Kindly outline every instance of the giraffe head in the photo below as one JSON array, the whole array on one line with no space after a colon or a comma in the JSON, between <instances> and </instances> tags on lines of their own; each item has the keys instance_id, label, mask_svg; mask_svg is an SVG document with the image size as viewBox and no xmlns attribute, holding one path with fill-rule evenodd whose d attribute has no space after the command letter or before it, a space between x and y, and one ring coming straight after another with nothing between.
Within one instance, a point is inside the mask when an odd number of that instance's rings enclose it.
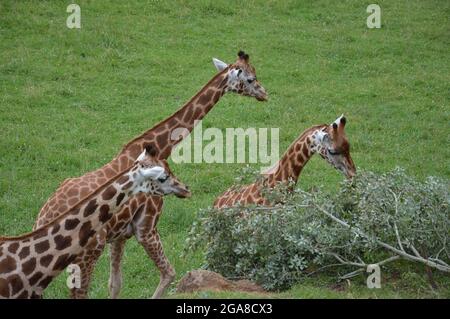
<instances>
[{"instance_id":1,"label":"giraffe head","mask_svg":"<svg viewBox=\"0 0 450 319\"><path fill-rule=\"evenodd\" d=\"M148 145L136 160L134 167L131 169L130 173L135 178L135 182L139 185L134 191L134 193L138 193L142 192L160 196L172 194L180 198L187 198L191 196L191 193L188 187L184 184L172 173L166 160L156 158L156 150L152 145Z\"/></svg>"},{"instance_id":2,"label":"giraffe head","mask_svg":"<svg viewBox=\"0 0 450 319\"><path fill-rule=\"evenodd\" d=\"M350 145L346 137L344 129L347 121L343 114L338 119L329 125L327 125L315 131L312 136L312 151L320 153L319 155L344 174L349 178L353 177L356 173L356 169L350 154Z\"/></svg>"},{"instance_id":3,"label":"giraffe head","mask_svg":"<svg viewBox=\"0 0 450 319\"><path fill-rule=\"evenodd\" d=\"M249 55L240 50L238 53L238 57L235 63L229 65L213 57L213 62L216 68L220 71L227 69L227 86L225 92L234 92L244 96L248 96L255 97L259 101L267 101L268 97L266 90L262 86L257 79L255 69L249 62Z\"/></svg>"}]
</instances>

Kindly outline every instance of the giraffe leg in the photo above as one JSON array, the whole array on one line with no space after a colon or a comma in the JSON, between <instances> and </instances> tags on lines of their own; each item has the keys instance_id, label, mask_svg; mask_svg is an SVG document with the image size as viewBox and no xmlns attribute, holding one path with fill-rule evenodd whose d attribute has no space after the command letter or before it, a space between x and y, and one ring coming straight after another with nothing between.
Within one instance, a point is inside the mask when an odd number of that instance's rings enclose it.
<instances>
[{"instance_id":1,"label":"giraffe leg","mask_svg":"<svg viewBox=\"0 0 450 319\"><path fill-rule=\"evenodd\" d=\"M140 204L145 200L145 205L134 205L138 210L133 218L133 226L134 234L137 240L143 247L147 254L154 262L160 273L160 282L152 297L154 299L160 298L170 284L174 279L176 274L174 269L164 253L160 237L156 227L160 216L163 202L160 197L144 197L140 199Z\"/></svg>"},{"instance_id":2,"label":"giraffe leg","mask_svg":"<svg viewBox=\"0 0 450 319\"><path fill-rule=\"evenodd\" d=\"M84 299L88 297L88 290L90 285L92 273L97 262L103 251L106 244L106 231L104 227L92 240L91 240L81 254L75 259L74 264L76 264L80 267L81 277L81 284L80 288L75 288L71 289L71 299Z\"/></svg>"},{"instance_id":3,"label":"giraffe leg","mask_svg":"<svg viewBox=\"0 0 450 319\"><path fill-rule=\"evenodd\" d=\"M119 238L110 244L110 272L109 285L110 297L113 299L117 299L119 295L122 285L122 281L121 260L123 255L126 239Z\"/></svg>"},{"instance_id":4,"label":"giraffe leg","mask_svg":"<svg viewBox=\"0 0 450 319\"><path fill-rule=\"evenodd\" d=\"M167 288L174 279L176 274L175 271L164 253L162 243L158 232L156 228L155 228L143 236L136 236L139 242L144 248L149 257L153 260L156 266L160 272L160 280L159 284L154 293L152 297L153 299L157 299L161 297L164 293Z\"/></svg>"}]
</instances>

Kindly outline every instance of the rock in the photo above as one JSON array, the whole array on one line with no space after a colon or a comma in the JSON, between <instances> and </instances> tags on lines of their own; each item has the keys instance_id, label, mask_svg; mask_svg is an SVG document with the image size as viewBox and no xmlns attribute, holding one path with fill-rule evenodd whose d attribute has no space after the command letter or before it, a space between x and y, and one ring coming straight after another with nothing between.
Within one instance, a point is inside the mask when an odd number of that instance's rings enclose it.
<instances>
[{"instance_id":1,"label":"rock","mask_svg":"<svg viewBox=\"0 0 450 319\"><path fill-rule=\"evenodd\" d=\"M190 292L206 290L213 291L234 291L255 292L264 293L265 291L262 287L248 280L244 280L232 281L225 278L218 273L206 270L194 270L189 272L182 278L177 286L177 292L181 293L186 292Z\"/></svg>"}]
</instances>

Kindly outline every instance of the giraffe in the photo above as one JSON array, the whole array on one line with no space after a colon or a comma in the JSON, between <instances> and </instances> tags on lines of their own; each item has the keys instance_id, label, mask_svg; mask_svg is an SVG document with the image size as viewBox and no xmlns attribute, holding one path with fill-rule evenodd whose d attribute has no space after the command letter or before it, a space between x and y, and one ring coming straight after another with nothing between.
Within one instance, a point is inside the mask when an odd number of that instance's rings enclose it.
<instances>
[{"instance_id":1,"label":"giraffe","mask_svg":"<svg viewBox=\"0 0 450 319\"><path fill-rule=\"evenodd\" d=\"M356 169L350 154L350 145L346 137L344 129L346 122L344 115L342 115L330 125L325 124L313 126L304 131L290 146L279 161L271 168L263 173L262 179L254 183L236 189L232 188L226 191L215 200L213 207L218 209L240 205L247 205L252 204L268 206L270 205L269 201L261 195L261 187L266 187L273 188L278 183L285 183L289 181L296 183L303 168L312 156L317 153L329 163L344 174L349 178L353 177L356 173Z\"/></svg>"},{"instance_id":2,"label":"giraffe","mask_svg":"<svg viewBox=\"0 0 450 319\"><path fill-rule=\"evenodd\" d=\"M114 159L99 169L79 177L65 180L43 206L33 229L39 228L54 219L84 196L96 188L100 184L135 161L145 143L155 143L160 159L167 159L170 155L172 150L187 134L183 136L172 136L177 129L182 128L186 131L191 132L195 124L205 116L225 93L232 92L245 96L253 97L260 101L266 101L268 97L266 91L257 79L255 68L249 63L249 55L239 50L237 61L229 65L213 57L213 63L219 72L179 110L169 117L126 144ZM74 261L82 269L81 288L71 290L71 298L86 298L91 277L94 267L106 244L110 244L110 270L109 289L111 298L118 298L122 284L121 260L123 255L125 242L134 235L156 265L160 272L160 282L151 298L160 298L175 277L175 271L164 253L160 237L156 226L160 216L163 204L162 198L140 194L129 201L118 215L120 217L112 220L100 231L98 235Z\"/></svg>"},{"instance_id":3,"label":"giraffe","mask_svg":"<svg viewBox=\"0 0 450 319\"><path fill-rule=\"evenodd\" d=\"M181 197L189 197L190 193L187 187L178 180L170 171L166 162L155 158L156 150L149 145L137 159L134 165L113 177L51 222L26 235L16 237L0 238L0 298L40 298L51 281L69 265L103 226L111 219L118 218L116 214L127 200L137 194L151 194L155 196L163 196L173 193Z\"/></svg>"}]
</instances>

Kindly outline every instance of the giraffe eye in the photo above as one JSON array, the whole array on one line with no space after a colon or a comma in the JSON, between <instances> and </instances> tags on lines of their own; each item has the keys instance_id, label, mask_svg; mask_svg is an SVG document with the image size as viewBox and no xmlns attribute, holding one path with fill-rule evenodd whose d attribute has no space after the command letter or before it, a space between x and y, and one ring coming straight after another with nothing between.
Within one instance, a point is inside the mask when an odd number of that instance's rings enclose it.
<instances>
[{"instance_id":1,"label":"giraffe eye","mask_svg":"<svg viewBox=\"0 0 450 319\"><path fill-rule=\"evenodd\" d=\"M329 154L334 156L342 154L340 152L332 150L329 148L328 150Z\"/></svg>"},{"instance_id":2,"label":"giraffe eye","mask_svg":"<svg viewBox=\"0 0 450 319\"><path fill-rule=\"evenodd\" d=\"M252 79L248 79L247 82L250 84L255 81L255 78L250 78Z\"/></svg>"},{"instance_id":3,"label":"giraffe eye","mask_svg":"<svg viewBox=\"0 0 450 319\"><path fill-rule=\"evenodd\" d=\"M160 183L164 183L169 178L168 174L167 176L164 176L157 179Z\"/></svg>"}]
</instances>

